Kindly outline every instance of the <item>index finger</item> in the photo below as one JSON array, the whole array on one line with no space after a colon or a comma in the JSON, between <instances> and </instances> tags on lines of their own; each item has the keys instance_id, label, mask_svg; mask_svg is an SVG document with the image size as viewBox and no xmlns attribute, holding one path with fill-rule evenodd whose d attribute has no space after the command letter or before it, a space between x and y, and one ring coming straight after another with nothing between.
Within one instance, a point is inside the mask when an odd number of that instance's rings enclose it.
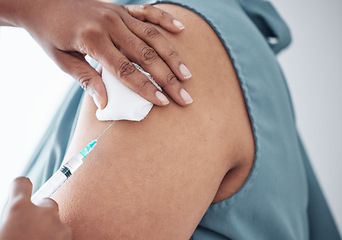
<instances>
[{"instance_id":1,"label":"index finger","mask_svg":"<svg viewBox=\"0 0 342 240\"><path fill-rule=\"evenodd\" d=\"M145 4L141 5L126 5L124 6L130 15L142 21L146 21L159 25L169 32L178 33L182 31L185 27L183 24L170 14L161 9L158 8L148 4Z\"/></svg>"},{"instance_id":2,"label":"index finger","mask_svg":"<svg viewBox=\"0 0 342 240\"><path fill-rule=\"evenodd\" d=\"M129 59L122 54L110 41L104 41L97 45L97 52L92 57L95 59L104 67L115 76L129 88L140 95L147 100L154 104L161 106L167 105L168 101L166 97L158 90L146 76L136 69Z\"/></svg>"},{"instance_id":3,"label":"index finger","mask_svg":"<svg viewBox=\"0 0 342 240\"><path fill-rule=\"evenodd\" d=\"M28 178L24 177L19 177L14 180L13 181L10 187L9 199L11 202L11 200L19 197L27 199L30 199L32 194L32 184L30 180Z\"/></svg>"}]
</instances>

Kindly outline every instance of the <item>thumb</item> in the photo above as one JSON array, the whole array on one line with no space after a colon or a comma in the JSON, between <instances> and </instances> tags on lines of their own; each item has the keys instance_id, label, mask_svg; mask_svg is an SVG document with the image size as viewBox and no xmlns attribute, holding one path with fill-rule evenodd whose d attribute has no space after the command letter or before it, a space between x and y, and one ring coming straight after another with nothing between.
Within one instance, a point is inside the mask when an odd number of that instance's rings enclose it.
<instances>
[{"instance_id":1,"label":"thumb","mask_svg":"<svg viewBox=\"0 0 342 240\"><path fill-rule=\"evenodd\" d=\"M12 182L9 193L9 201L11 201L18 197L21 197L26 199L30 199L32 194L32 184L30 180L28 178L24 177L18 177Z\"/></svg>"},{"instance_id":2,"label":"thumb","mask_svg":"<svg viewBox=\"0 0 342 240\"><path fill-rule=\"evenodd\" d=\"M100 74L92 67L89 64L84 58L82 54L74 52L70 53L59 51L56 57L56 59L61 69L76 79L81 86L93 99L98 108L101 109L105 108L107 104L107 94L105 86L103 82Z\"/></svg>"}]
</instances>

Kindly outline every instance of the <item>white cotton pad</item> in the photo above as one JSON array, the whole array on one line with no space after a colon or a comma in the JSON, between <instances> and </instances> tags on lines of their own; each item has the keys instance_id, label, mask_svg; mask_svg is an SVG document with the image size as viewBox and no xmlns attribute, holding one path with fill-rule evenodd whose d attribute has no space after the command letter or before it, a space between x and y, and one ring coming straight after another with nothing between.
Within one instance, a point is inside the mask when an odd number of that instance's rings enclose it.
<instances>
[{"instance_id":1,"label":"white cotton pad","mask_svg":"<svg viewBox=\"0 0 342 240\"><path fill-rule=\"evenodd\" d=\"M108 101L107 105L103 110L98 109L96 112L96 116L98 120L102 121L117 120L124 120L139 121L145 118L152 108L153 104L142 97L127 87L118 79L112 75L103 67L102 74L102 78L105 85L107 91ZM159 86L155 83L151 75L141 69L141 67L133 63L137 68L139 70L143 73L157 86L159 90L161 90Z\"/></svg>"}]
</instances>

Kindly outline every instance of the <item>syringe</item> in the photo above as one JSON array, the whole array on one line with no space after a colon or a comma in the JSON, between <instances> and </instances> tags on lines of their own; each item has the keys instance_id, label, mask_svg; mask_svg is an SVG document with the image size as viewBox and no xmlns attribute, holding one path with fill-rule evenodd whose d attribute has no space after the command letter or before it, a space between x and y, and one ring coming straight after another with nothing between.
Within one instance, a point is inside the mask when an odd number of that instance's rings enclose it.
<instances>
[{"instance_id":1,"label":"syringe","mask_svg":"<svg viewBox=\"0 0 342 240\"><path fill-rule=\"evenodd\" d=\"M36 191L31 198L32 203L37 204L44 198L48 198L79 168L83 163L82 159L83 159L93 150L96 145L99 138L113 125L115 121L112 122L99 136L99 137L92 141L88 144L77 154L73 156L60 167L57 172L52 175L43 186Z\"/></svg>"}]
</instances>

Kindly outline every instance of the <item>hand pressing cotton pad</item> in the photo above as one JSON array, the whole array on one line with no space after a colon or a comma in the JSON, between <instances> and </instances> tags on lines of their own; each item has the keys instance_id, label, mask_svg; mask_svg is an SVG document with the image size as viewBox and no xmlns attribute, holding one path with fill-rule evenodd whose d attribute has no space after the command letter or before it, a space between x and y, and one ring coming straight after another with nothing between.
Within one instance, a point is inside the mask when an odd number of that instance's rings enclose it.
<instances>
[{"instance_id":1,"label":"hand pressing cotton pad","mask_svg":"<svg viewBox=\"0 0 342 240\"><path fill-rule=\"evenodd\" d=\"M101 121L118 120L124 120L139 121L145 118L151 109L153 104L142 97L127 87L118 79L112 75L103 67L102 74L102 78L105 85L107 91L108 101L107 105L103 110L98 109L96 113L97 119ZM133 63L136 68L147 76L150 81L157 86L160 91L162 89L156 84L151 75L144 71L143 71L141 67L134 63Z\"/></svg>"}]
</instances>

